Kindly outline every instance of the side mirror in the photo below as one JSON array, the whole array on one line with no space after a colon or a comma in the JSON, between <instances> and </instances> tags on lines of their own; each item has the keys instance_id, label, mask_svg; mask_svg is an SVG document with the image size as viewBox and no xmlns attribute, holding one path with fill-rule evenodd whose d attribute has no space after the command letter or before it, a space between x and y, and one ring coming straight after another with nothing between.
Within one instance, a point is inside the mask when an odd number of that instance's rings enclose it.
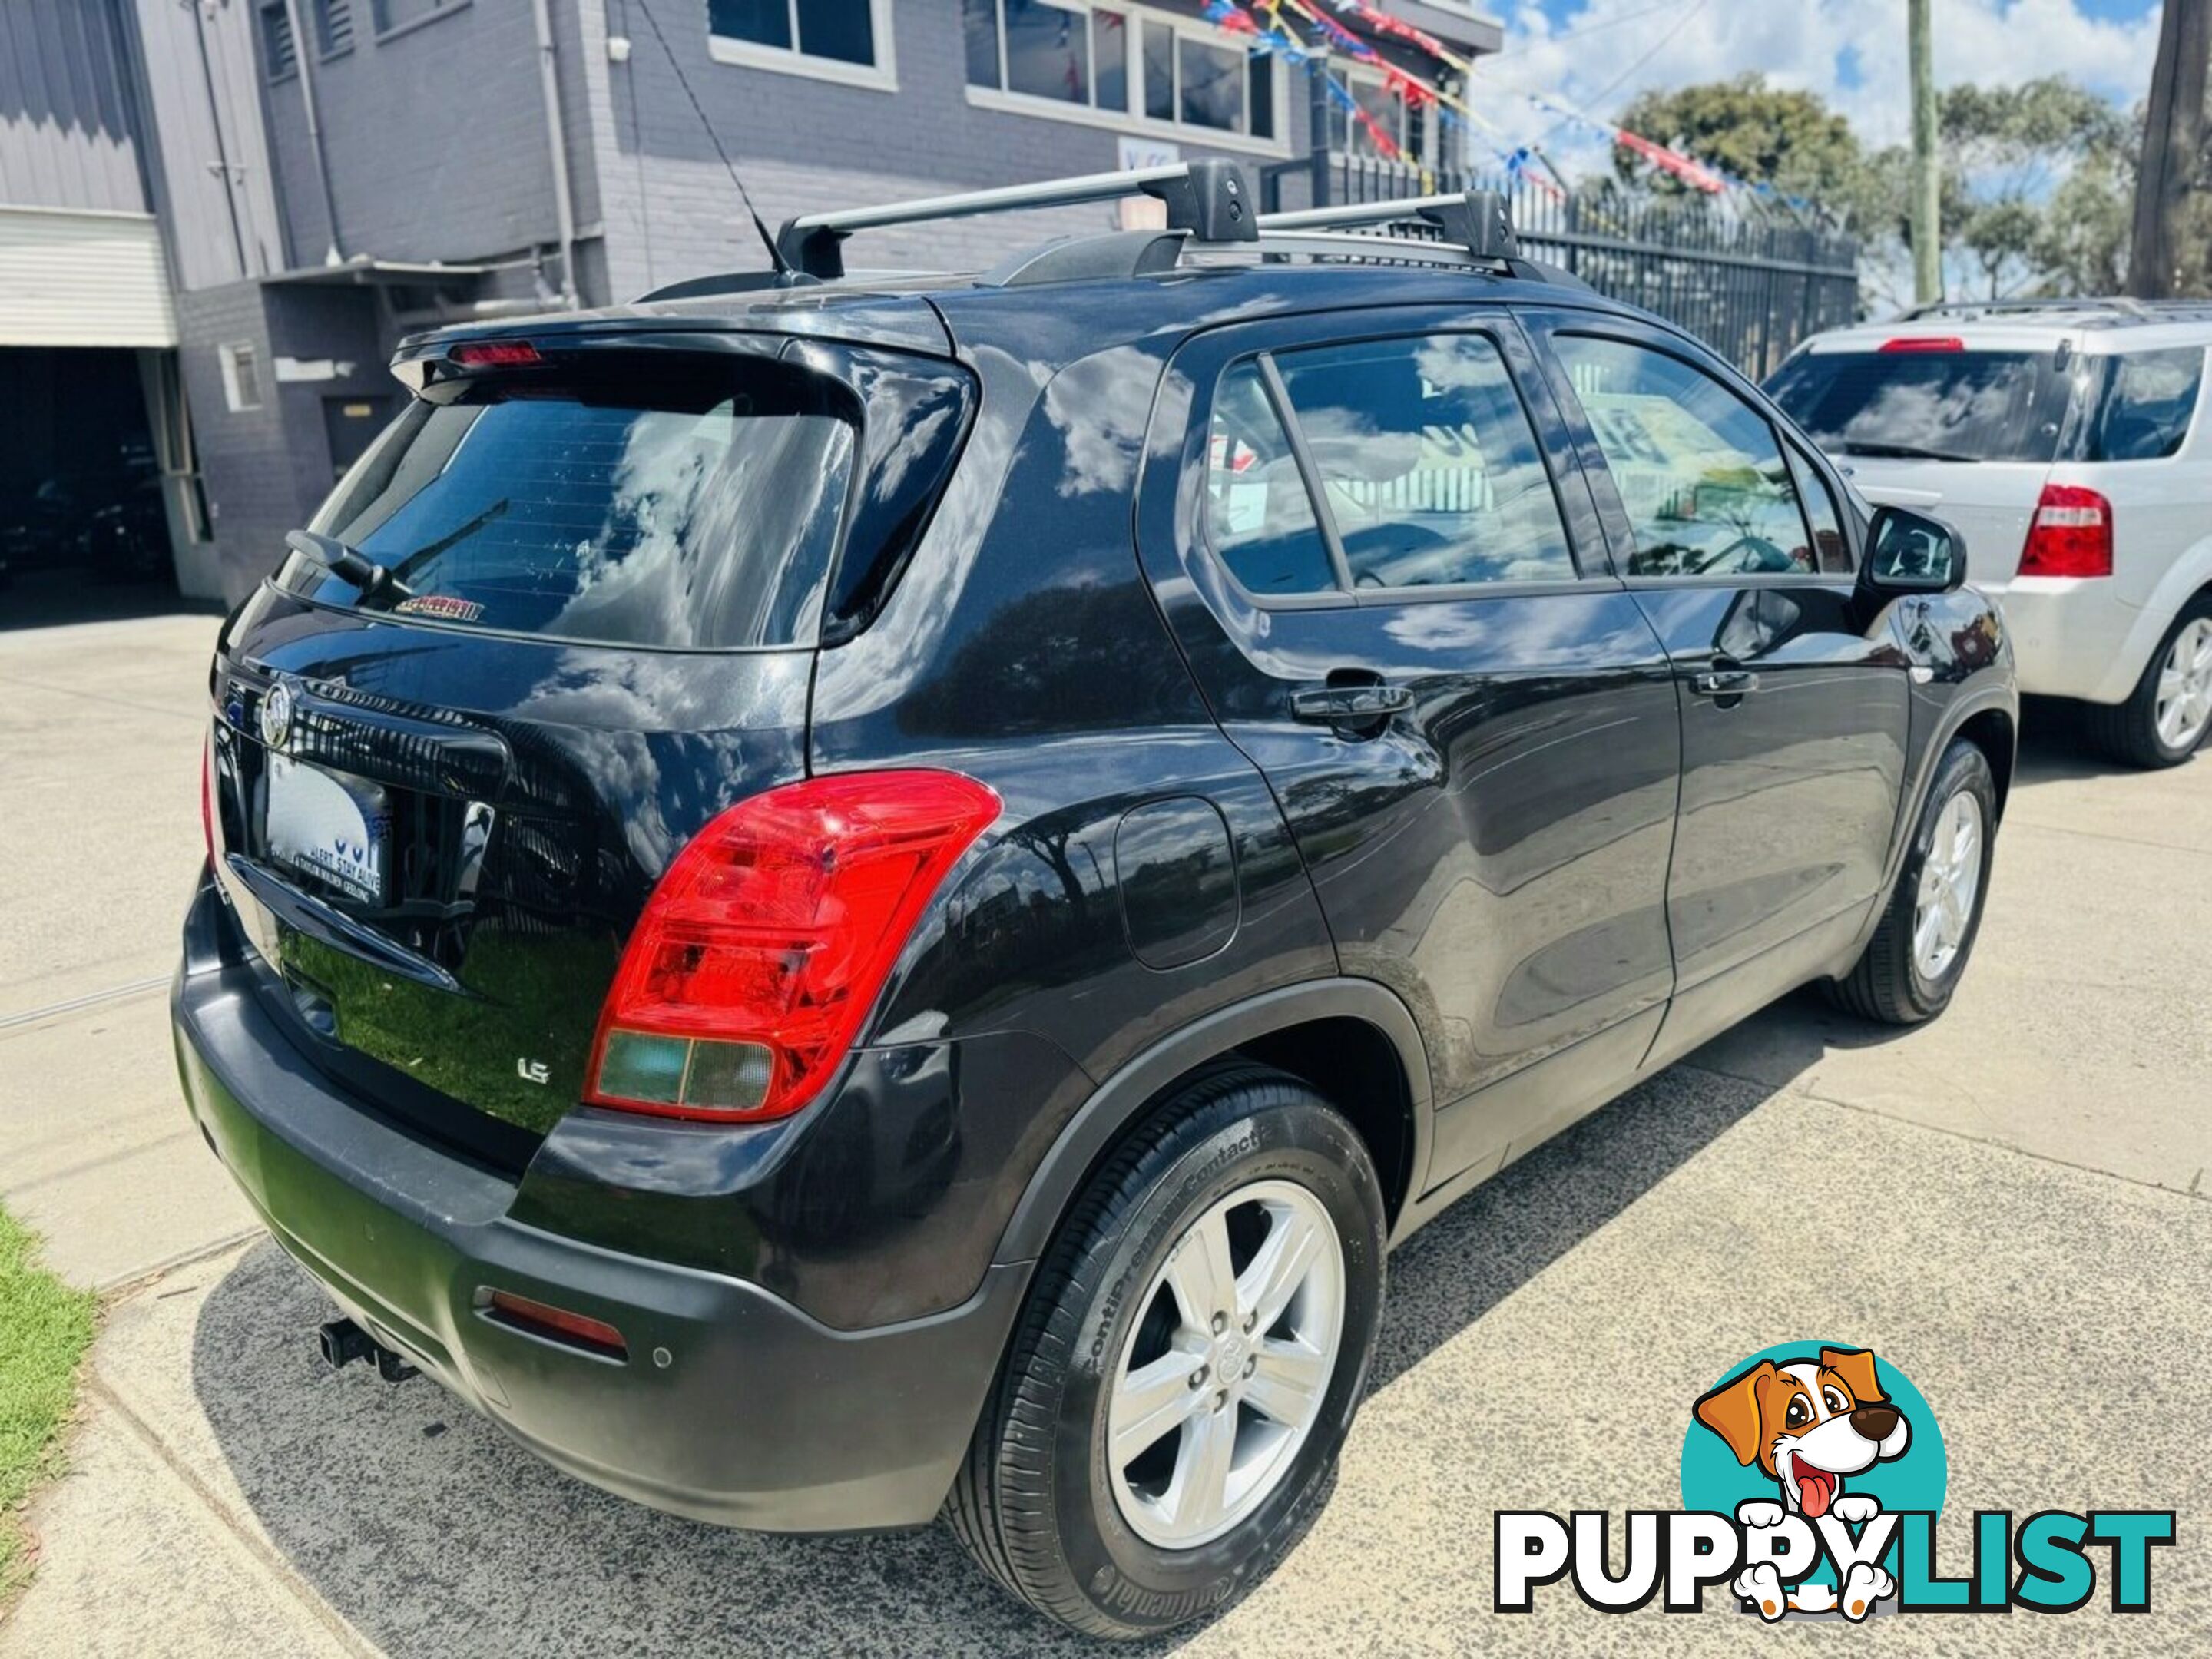
<instances>
[{"instance_id":1,"label":"side mirror","mask_svg":"<svg viewBox=\"0 0 2212 1659\"><path fill-rule=\"evenodd\" d=\"M1961 587L1967 574L1967 550L1960 532L1940 520L1897 507L1878 507L1872 520L1859 580L1863 586L1881 595L1949 592Z\"/></svg>"}]
</instances>

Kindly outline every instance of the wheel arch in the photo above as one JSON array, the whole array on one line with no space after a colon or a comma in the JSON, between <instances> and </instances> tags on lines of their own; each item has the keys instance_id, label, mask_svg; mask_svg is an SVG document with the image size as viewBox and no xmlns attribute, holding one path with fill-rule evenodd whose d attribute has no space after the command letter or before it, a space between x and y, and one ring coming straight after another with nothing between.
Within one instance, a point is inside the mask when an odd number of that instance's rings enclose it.
<instances>
[{"instance_id":1,"label":"wheel arch","mask_svg":"<svg viewBox=\"0 0 2212 1659\"><path fill-rule=\"evenodd\" d=\"M1925 741L1916 738L1881 891L1887 896L1900 874L1942 758L1954 741L1965 734L1987 756L1997 781L2000 822L2014 772L2020 711L2018 696L2008 677L2002 681L1987 678L1942 710L1940 720ZM1871 936L1881 913L1879 905L1870 914L1858 945L1860 949Z\"/></svg>"},{"instance_id":2,"label":"wheel arch","mask_svg":"<svg viewBox=\"0 0 2212 1659\"><path fill-rule=\"evenodd\" d=\"M1426 1053L1414 1017L1395 994L1373 980L1334 978L1283 988L1214 1012L1150 1047L1103 1083L1063 1128L1038 1165L1006 1228L994 1259L1004 1263L1038 1257L1093 1172L1156 1107L1195 1076L1224 1060L1244 1059L1275 1067L1309 1083L1346 1114L1367 1143L1381 1178L1393 1237L1425 1177L1430 1150L1432 1099ZM1370 1079L1378 1085L1361 1091L1354 1085Z\"/></svg>"},{"instance_id":3,"label":"wheel arch","mask_svg":"<svg viewBox=\"0 0 2212 1659\"><path fill-rule=\"evenodd\" d=\"M2017 723L2010 711L1994 706L1983 708L1966 717L1947 737L1943 746L1947 750L1951 742L1963 738L1981 750L1991 769L1996 787L1997 816L2001 821L2005 810L2015 767L2017 746Z\"/></svg>"},{"instance_id":4,"label":"wheel arch","mask_svg":"<svg viewBox=\"0 0 2212 1659\"><path fill-rule=\"evenodd\" d=\"M2105 676L2087 701L2108 706L2124 702L2134 692L2174 621L2194 600L2212 596L2212 536L2206 536L2184 552L2166 571L2142 605Z\"/></svg>"}]
</instances>

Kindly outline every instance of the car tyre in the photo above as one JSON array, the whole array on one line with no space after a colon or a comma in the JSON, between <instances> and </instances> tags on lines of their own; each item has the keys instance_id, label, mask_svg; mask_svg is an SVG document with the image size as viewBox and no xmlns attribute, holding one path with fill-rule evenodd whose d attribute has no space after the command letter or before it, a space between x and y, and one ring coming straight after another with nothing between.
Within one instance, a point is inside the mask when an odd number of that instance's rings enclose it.
<instances>
[{"instance_id":1,"label":"car tyre","mask_svg":"<svg viewBox=\"0 0 2212 1659\"><path fill-rule=\"evenodd\" d=\"M1947 1006L1972 953L1987 896L1997 815L1995 778L1987 757L1978 747L1964 738L1954 740L1942 757L1921 811L1911 845L1874 935L1851 972L1832 983L1832 995L1843 1008L1868 1020L1894 1025L1914 1025L1932 1018Z\"/></svg>"},{"instance_id":2,"label":"car tyre","mask_svg":"<svg viewBox=\"0 0 2212 1659\"><path fill-rule=\"evenodd\" d=\"M945 1511L955 1536L985 1571L1030 1606L1085 1633L1116 1638L1152 1635L1224 1607L1261 1580L1305 1533L1327 1498L1340 1449L1363 1395L1382 1301L1386 1206L1369 1151L1349 1121L1303 1082L1268 1068L1237 1064L1204 1074L1152 1115L1087 1182L1042 1261ZM1208 1258L1192 1245L1218 1218L1234 1272L1229 1297L1243 1309L1269 1241L1297 1240L1314 1262L1288 1310L1238 1345L1187 1317L1185 1275ZM1224 1407L1212 1398L1225 1378L1194 1369L1186 1419L1125 1468L1109 1468L1109 1439L1140 1371L1209 1358L1250 1378L1265 1353L1270 1363ZM1164 1466L1175 1468L1158 1504L1180 1495L1188 1436L1224 1432L1239 1468L1252 1448L1244 1513L1225 1509L1218 1535L1201 1535L1204 1504L1191 1505L1192 1542L1156 1541L1173 1520L1145 1491ZM1312 1379L1310 1414L1295 1438L1273 1438L1278 1424L1252 1404L1281 1362L1277 1341L1292 1344ZM1265 1298L1229 1323L1249 1331L1267 1304ZM1332 1259L1341 1267L1332 1310L1323 1282ZM1333 1358L1316 1358L1323 1326L1334 1328Z\"/></svg>"},{"instance_id":3,"label":"car tyre","mask_svg":"<svg viewBox=\"0 0 2212 1659\"><path fill-rule=\"evenodd\" d=\"M2200 720L2176 742L2169 742L2160 728L2161 701L2173 689L2162 684L2170 672L2188 679L2193 668L2197 678L2191 689L2202 691L2207 684L2202 678L2212 663L2176 664L2173 659L2185 638L2192 659L2212 638L2212 593L2202 593L2185 607L2158 646L2132 694L2118 705L2083 704L2083 727L2093 742L2111 757L2145 770L2176 767L2191 758L2204 744L2212 722Z\"/></svg>"}]
</instances>

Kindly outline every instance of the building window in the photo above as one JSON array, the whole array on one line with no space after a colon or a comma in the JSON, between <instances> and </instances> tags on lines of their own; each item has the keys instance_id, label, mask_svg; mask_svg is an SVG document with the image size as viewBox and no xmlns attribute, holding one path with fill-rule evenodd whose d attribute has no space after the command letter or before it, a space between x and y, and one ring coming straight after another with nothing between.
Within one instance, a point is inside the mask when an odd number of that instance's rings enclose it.
<instances>
[{"instance_id":1,"label":"building window","mask_svg":"<svg viewBox=\"0 0 2212 1659\"><path fill-rule=\"evenodd\" d=\"M1426 107L1411 105L1382 77L1355 68L1342 72L1342 83L1367 119L1360 120L1333 99L1331 104L1329 143L1332 149L1365 158L1402 161L1420 165L1442 166L1449 159L1442 154L1438 125ZM1396 155L1387 153L1384 142Z\"/></svg>"},{"instance_id":2,"label":"building window","mask_svg":"<svg viewBox=\"0 0 2212 1659\"><path fill-rule=\"evenodd\" d=\"M327 58L350 50L354 43L354 29L350 0L313 0L315 25L320 54Z\"/></svg>"},{"instance_id":3,"label":"building window","mask_svg":"<svg viewBox=\"0 0 2212 1659\"><path fill-rule=\"evenodd\" d=\"M1275 143L1279 65L1268 54L1254 52L1236 36L1199 21L1121 5L1091 4L1088 0L962 0L970 101L988 101L994 94L1094 112L1112 126L1129 127L1153 124L1188 130L1201 139L1213 133ZM1133 88L1137 90L1140 107L1131 109Z\"/></svg>"},{"instance_id":4,"label":"building window","mask_svg":"<svg viewBox=\"0 0 2212 1659\"><path fill-rule=\"evenodd\" d=\"M297 70L297 52L289 10L283 0L273 0L261 7L258 13L265 70L271 82L291 76Z\"/></svg>"},{"instance_id":5,"label":"building window","mask_svg":"<svg viewBox=\"0 0 2212 1659\"><path fill-rule=\"evenodd\" d=\"M380 40L394 33L403 32L453 13L467 5L471 0L370 0L370 17L373 29ZM349 9L349 0L333 0L339 7Z\"/></svg>"},{"instance_id":6,"label":"building window","mask_svg":"<svg viewBox=\"0 0 2212 1659\"><path fill-rule=\"evenodd\" d=\"M886 89L895 87L891 0L707 0L710 52L718 61L776 70Z\"/></svg>"},{"instance_id":7,"label":"building window","mask_svg":"<svg viewBox=\"0 0 2212 1659\"><path fill-rule=\"evenodd\" d=\"M227 407L234 413L261 409L263 403L257 350L251 343L240 342L220 346L218 351Z\"/></svg>"}]
</instances>

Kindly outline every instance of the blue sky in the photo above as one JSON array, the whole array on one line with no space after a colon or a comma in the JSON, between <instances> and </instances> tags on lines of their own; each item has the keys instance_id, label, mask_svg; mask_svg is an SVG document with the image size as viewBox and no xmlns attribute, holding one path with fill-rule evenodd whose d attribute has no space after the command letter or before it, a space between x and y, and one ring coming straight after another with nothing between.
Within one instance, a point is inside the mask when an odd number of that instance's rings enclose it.
<instances>
[{"instance_id":1,"label":"blue sky","mask_svg":"<svg viewBox=\"0 0 2212 1659\"><path fill-rule=\"evenodd\" d=\"M1505 52L1480 67L1475 104L1516 141L1550 125L1527 107L1526 93L1555 94L1602 115L1613 114L1639 91L1762 71L1778 84L1817 91L1847 114L1870 143L1901 143L1907 131L1905 0L1489 0L1508 27ZM2008 84L2055 72L2069 73L2123 106L2144 96L2158 29L2159 0L1934 0L1936 71L1940 83Z\"/></svg>"}]
</instances>

